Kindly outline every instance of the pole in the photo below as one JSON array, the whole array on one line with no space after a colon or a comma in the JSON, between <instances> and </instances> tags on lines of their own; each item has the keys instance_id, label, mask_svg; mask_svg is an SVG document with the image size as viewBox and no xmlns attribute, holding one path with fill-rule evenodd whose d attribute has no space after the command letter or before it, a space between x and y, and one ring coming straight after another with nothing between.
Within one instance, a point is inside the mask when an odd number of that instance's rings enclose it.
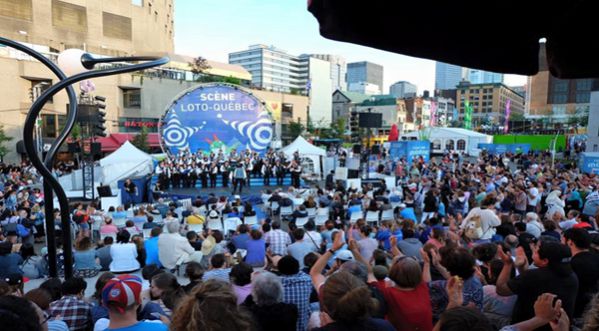
<instances>
[{"instance_id":1,"label":"pole","mask_svg":"<svg viewBox=\"0 0 599 331\"><path fill-rule=\"evenodd\" d=\"M38 52L26 46L12 40L0 37L0 43L25 53L38 60L52 71L60 80L43 92L38 99L34 101L27 114L23 129L23 140L27 156L35 169L39 172L43 179L46 197L45 210L46 229L53 229L54 225L53 209L52 196L50 189L54 191L60 204L61 224L64 248L64 268L65 278L71 278L73 274L73 261L70 222L69 201L64 190L51 171L54 157L60 146L66 139L74 125L77 113L76 96L71 85L87 79L141 70L165 64L169 61L169 57L125 57L103 58L97 59L86 53L81 58L81 65L90 70L98 63L106 63L126 61L148 61L132 65L90 71L67 77L55 64ZM65 126L50 148L43 162L37 152L34 141L34 132L36 119L47 101L60 91L66 87L69 99L69 109ZM51 251L57 249L50 236L51 230L47 234L49 265L56 264L56 257ZM56 270L51 267L49 271L54 272L56 276Z\"/></svg>"}]
</instances>

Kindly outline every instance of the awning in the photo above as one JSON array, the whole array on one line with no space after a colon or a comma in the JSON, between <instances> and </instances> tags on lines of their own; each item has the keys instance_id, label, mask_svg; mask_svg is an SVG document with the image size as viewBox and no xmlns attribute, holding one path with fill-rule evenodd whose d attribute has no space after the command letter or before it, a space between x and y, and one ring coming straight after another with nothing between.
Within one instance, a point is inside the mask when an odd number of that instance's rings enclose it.
<instances>
[{"instance_id":1,"label":"awning","mask_svg":"<svg viewBox=\"0 0 599 331\"><path fill-rule=\"evenodd\" d=\"M101 151L104 152L112 152L116 150L121 146L127 141L132 141L137 134L131 133L113 133L106 137L98 138L97 137L96 141L101 143L102 148ZM159 133L148 133L148 143L149 147L160 147Z\"/></svg>"},{"instance_id":2,"label":"awning","mask_svg":"<svg viewBox=\"0 0 599 331\"><path fill-rule=\"evenodd\" d=\"M329 39L363 45L406 55L440 61L452 64L495 72L525 75L535 75L539 70L539 39L546 38L547 63L540 64L543 69L546 65L553 75L559 78L590 78L599 77L598 53L599 43L595 42L599 31L599 26L596 22L595 2L590 0L580 0L553 2L534 0L524 2L511 0L480 3L469 1L386 1L308 0L308 9L319 22L321 35Z\"/></svg>"}]
</instances>

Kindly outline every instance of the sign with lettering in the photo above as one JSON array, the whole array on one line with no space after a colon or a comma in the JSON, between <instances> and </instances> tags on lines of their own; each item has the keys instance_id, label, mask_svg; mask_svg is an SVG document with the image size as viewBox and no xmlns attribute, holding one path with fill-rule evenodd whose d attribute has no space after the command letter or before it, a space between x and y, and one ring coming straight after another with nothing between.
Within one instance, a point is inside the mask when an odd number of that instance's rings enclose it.
<instances>
[{"instance_id":1,"label":"sign with lettering","mask_svg":"<svg viewBox=\"0 0 599 331\"><path fill-rule=\"evenodd\" d=\"M423 157L424 162L428 162L430 158L430 142L425 140L426 141L398 141L390 142L389 149L389 155L391 159L396 160L401 158L405 158L408 163L413 163L412 162L420 157Z\"/></svg>"},{"instance_id":2,"label":"sign with lettering","mask_svg":"<svg viewBox=\"0 0 599 331\"><path fill-rule=\"evenodd\" d=\"M272 120L265 104L250 92L236 86L225 84L205 84L190 89L178 96L168 108L160 124L159 131L162 138L162 147L165 152L175 156L181 149L187 149L193 153L199 151L206 153L222 151L225 155L230 153L234 148L239 151L248 149L262 154L269 148L273 134Z\"/></svg>"}]
</instances>

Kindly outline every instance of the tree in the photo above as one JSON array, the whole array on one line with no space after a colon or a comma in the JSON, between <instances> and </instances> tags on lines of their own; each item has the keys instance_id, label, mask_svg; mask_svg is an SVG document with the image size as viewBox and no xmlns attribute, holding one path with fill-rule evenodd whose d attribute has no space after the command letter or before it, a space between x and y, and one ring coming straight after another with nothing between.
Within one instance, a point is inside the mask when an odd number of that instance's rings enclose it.
<instances>
[{"instance_id":1,"label":"tree","mask_svg":"<svg viewBox=\"0 0 599 331\"><path fill-rule=\"evenodd\" d=\"M207 70L211 68L206 59L200 56L197 56L199 57L193 59L193 61L188 63L191 68L191 72L197 75L199 75L204 74Z\"/></svg>"},{"instance_id":2,"label":"tree","mask_svg":"<svg viewBox=\"0 0 599 331\"><path fill-rule=\"evenodd\" d=\"M297 122L295 121L291 121L288 126L288 134L291 140L295 140L296 138L302 134L305 128L303 124L298 120Z\"/></svg>"},{"instance_id":3,"label":"tree","mask_svg":"<svg viewBox=\"0 0 599 331\"><path fill-rule=\"evenodd\" d=\"M70 134L71 138L75 141L79 139L81 136L81 126L79 122L76 122L71 130Z\"/></svg>"},{"instance_id":4,"label":"tree","mask_svg":"<svg viewBox=\"0 0 599 331\"><path fill-rule=\"evenodd\" d=\"M0 125L0 162L3 162L3 157L8 153L8 149L5 145L4 147L4 143L12 140L14 138L10 136L8 136L5 134L3 125Z\"/></svg>"},{"instance_id":5,"label":"tree","mask_svg":"<svg viewBox=\"0 0 599 331\"><path fill-rule=\"evenodd\" d=\"M135 136L131 142L131 143L139 149L145 152L149 152L150 150L148 142L148 131L147 127L143 126L140 133Z\"/></svg>"}]
</instances>

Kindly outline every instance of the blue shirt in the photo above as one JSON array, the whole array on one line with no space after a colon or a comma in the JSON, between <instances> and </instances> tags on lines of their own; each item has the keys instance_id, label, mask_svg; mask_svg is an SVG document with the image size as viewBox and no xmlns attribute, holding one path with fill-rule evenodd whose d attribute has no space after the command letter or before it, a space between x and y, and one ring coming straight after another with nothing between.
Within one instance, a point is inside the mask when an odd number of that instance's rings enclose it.
<instances>
[{"instance_id":1,"label":"blue shirt","mask_svg":"<svg viewBox=\"0 0 599 331\"><path fill-rule=\"evenodd\" d=\"M104 330L106 331L168 331L168 327L164 324L160 323L146 322L139 322L129 327L112 329L108 328Z\"/></svg>"},{"instance_id":2,"label":"blue shirt","mask_svg":"<svg viewBox=\"0 0 599 331\"><path fill-rule=\"evenodd\" d=\"M388 229L380 229L376 234L375 238L377 241L381 241L383 242L384 250L389 251L391 247L390 245L390 241L391 233Z\"/></svg>"},{"instance_id":3,"label":"blue shirt","mask_svg":"<svg viewBox=\"0 0 599 331\"><path fill-rule=\"evenodd\" d=\"M74 254L75 269L77 270L94 269L98 269L102 268L96 263L96 252L93 248L85 251L75 251Z\"/></svg>"},{"instance_id":4,"label":"blue shirt","mask_svg":"<svg viewBox=\"0 0 599 331\"><path fill-rule=\"evenodd\" d=\"M247 250L247 254L245 258L245 262L251 265L263 265L265 257L266 251L266 244L264 239L254 240L247 240L246 244Z\"/></svg>"},{"instance_id":5,"label":"blue shirt","mask_svg":"<svg viewBox=\"0 0 599 331\"><path fill-rule=\"evenodd\" d=\"M400 212L400 216L405 219L409 219L415 221L413 222L417 223L416 215L415 214L414 209L410 207L411 208L405 208Z\"/></svg>"},{"instance_id":6,"label":"blue shirt","mask_svg":"<svg viewBox=\"0 0 599 331\"><path fill-rule=\"evenodd\" d=\"M15 273L22 275L24 273L20 270L19 266L23 261L22 257L14 252L9 254L0 256L0 278L3 279L9 275Z\"/></svg>"},{"instance_id":7,"label":"blue shirt","mask_svg":"<svg viewBox=\"0 0 599 331\"><path fill-rule=\"evenodd\" d=\"M162 266L159 259L158 246L158 238L160 237L156 236L158 237L152 237L148 239L144 242L144 246L146 251L146 259L145 263L146 265L150 264L154 264L158 266L158 267L162 267Z\"/></svg>"},{"instance_id":8,"label":"blue shirt","mask_svg":"<svg viewBox=\"0 0 599 331\"><path fill-rule=\"evenodd\" d=\"M304 257L311 252L314 252L316 247L313 243L309 243L302 240L294 243L294 244L288 246L288 254L295 258L300 264L300 269L304 268Z\"/></svg>"},{"instance_id":9,"label":"blue shirt","mask_svg":"<svg viewBox=\"0 0 599 331\"><path fill-rule=\"evenodd\" d=\"M237 235L232 238L232 243L235 247L237 249L247 249L247 243L249 239L250 241L250 237L248 233L244 233Z\"/></svg>"},{"instance_id":10,"label":"blue shirt","mask_svg":"<svg viewBox=\"0 0 599 331\"><path fill-rule=\"evenodd\" d=\"M215 269L205 272L202 278L202 281L206 281L210 279L215 279L224 281L228 283L230 279L229 276L231 269L232 268L228 268L224 269Z\"/></svg>"},{"instance_id":11,"label":"blue shirt","mask_svg":"<svg viewBox=\"0 0 599 331\"><path fill-rule=\"evenodd\" d=\"M284 292L283 302L296 305L298 310L298 316L296 328L298 331L302 330L306 330L310 314L310 304L309 299L313 288L310 276L300 271L298 274L287 276L284 275L280 277Z\"/></svg>"}]
</instances>

